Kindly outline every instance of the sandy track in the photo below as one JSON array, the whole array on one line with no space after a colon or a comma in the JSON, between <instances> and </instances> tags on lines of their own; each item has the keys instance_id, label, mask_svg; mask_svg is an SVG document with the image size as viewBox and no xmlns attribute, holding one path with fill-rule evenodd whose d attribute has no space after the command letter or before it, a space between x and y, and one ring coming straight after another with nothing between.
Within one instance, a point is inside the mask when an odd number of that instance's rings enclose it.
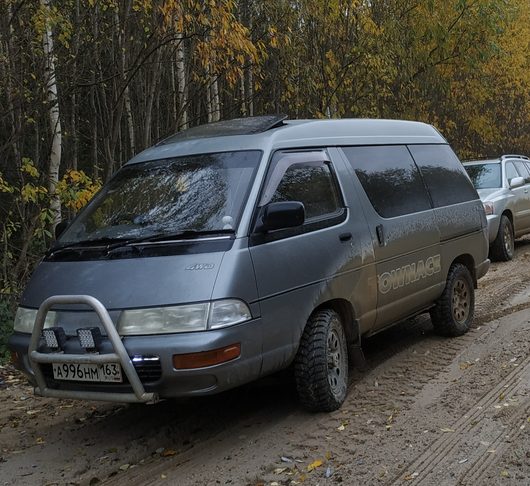
<instances>
[{"instance_id":1,"label":"sandy track","mask_svg":"<svg viewBox=\"0 0 530 486\"><path fill-rule=\"evenodd\" d=\"M330 414L308 414L299 408L289 376L276 376L219 396L183 402L163 402L153 406L120 406L36 398L9 367L0 370L8 386L0 392L0 484L115 484L244 485L275 484L438 484L530 484L530 364L530 240L523 240L517 244L515 260L494 265L478 289L475 324L467 335L452 340L434 336L429 319L423 316L365 341L364 345L368 370L353 373L348 397L341 410Z\"/></svg>"}]
</instances>

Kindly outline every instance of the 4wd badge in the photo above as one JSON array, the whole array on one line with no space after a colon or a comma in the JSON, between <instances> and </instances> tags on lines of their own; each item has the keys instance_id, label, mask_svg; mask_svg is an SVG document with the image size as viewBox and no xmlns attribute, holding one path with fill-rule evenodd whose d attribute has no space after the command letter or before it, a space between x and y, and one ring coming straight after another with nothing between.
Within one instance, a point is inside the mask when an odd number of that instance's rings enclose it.
<instances>
[{"instance_id":1,"label":"4wd badge","mask_svg":"<svg viewBox=\"0 0 530 486\"><path fill-rule=\"evenodd\" d=\"M196 263L186 267L185 270L210 270L214 268L216 266L212 263Z\"/></svg>"}]
</instances>

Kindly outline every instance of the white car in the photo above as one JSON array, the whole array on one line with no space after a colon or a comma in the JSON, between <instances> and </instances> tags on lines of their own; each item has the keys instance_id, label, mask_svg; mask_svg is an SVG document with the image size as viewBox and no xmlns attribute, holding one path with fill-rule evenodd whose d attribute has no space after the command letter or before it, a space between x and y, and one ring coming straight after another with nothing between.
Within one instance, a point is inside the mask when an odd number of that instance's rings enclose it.
<instances>
[{"instance_id":1,"label":"white car","mask_svg":"<svg viewBox=\"0 0 530 486\"><path fill-rule=\"evenodd\" d=\"M514 249L514 239L530 233L530 158L522 155L503 155L498 159L464 162L464 166L470 177L484 205L488 222L490 249L491 260L506 261L513 259Z\"/></svg>"}]
</instances>

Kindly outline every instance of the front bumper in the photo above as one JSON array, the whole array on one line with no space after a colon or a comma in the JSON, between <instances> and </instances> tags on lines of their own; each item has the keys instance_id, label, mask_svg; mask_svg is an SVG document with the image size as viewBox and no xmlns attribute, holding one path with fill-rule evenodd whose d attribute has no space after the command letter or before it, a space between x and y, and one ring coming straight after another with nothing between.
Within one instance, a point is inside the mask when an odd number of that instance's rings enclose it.
<instances>
[{"instance_id":1,"label":"front bumper","mask_svg":"<svg viewBox=\"0 0 530 486\"><path fill-rule=\"evenodd\" d=\"M64 353L49 353L39 335L33 355L31 349L32 335L15 332L9 339L9 348L16 355L15 365L24 372L35 387L35 394L54 397L121 402L152 402L159 398L182 397L214 394L251 381L259 377L262 363L261 334L261 319L257 318L241 324L218 330L162 335L130 336L119 339L132 370L127 372L127 365L120 361L124 372L123 384L54 380L50 362L68 361L90 362L91 356L80 345L77 337L69 337L63 348ZM241 352L240 357L221 364L195 369L174 369L172 355L193 353L217 349L240 342ZM116 349L108 335L103 341L96 356L99 361L115 361Z\"/></svg>"}]
</instances>

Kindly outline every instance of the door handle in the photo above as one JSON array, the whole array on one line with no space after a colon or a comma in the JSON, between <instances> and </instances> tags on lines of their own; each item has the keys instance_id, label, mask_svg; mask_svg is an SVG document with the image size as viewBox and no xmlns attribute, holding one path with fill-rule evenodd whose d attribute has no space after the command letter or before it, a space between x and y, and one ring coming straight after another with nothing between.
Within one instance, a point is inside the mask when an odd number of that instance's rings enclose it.
<instances>
[{"instance_id":1,"label":"door handle","mask_svg":"<svg viewBox=\"0 0 530 486\"><path fill-rule=\"evenodd\" d=\"M351 240L352 238L352 234L349 232L345 233L343 233L339 235L339 240L342 242L346 242Z\"/></svg>"},{"instance_id":2,"label":"door handle","mask_svg":"<svg viewBox=\"0 0 530 486\"><path fill-rule=\"evenodd\" d=\"M382 224L380 224L376 226L376 231L378 242L380 246L384 246L385 244L384 229Z\"/></svg>"}]
</instances>

